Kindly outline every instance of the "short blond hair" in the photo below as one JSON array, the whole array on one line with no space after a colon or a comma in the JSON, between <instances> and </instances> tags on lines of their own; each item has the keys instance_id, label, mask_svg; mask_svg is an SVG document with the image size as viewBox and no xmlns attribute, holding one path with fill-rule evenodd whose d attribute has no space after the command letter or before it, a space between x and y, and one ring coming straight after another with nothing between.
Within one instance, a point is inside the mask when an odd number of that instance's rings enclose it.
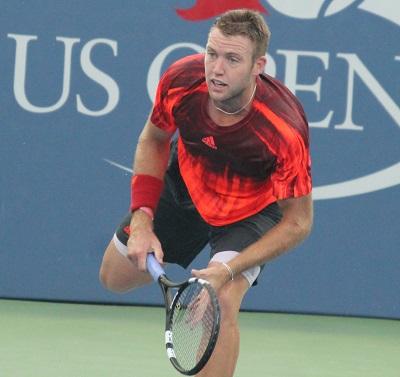
<instances>
[{"instance_id":1,"label":"short blond hair","mask_svg":"<svg viewBox=\"0 0 400 377\"><path fill-rule=\"evenodd\" d=\"M241 35L249 38L253 42L255 47L253 59L255 59L266 54L271 34L270 30L262 15L259 12L247 9L234 9L236 10L231 10L224 13L216 19L212 27L218 28L224 35L229 36Z\"/></svg>"}]
</instances>

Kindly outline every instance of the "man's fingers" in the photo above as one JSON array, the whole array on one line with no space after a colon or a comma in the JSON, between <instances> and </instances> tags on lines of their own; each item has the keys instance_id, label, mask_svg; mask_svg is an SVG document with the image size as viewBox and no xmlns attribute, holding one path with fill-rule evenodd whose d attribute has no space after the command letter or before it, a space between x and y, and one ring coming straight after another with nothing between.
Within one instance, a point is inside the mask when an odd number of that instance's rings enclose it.
<instances>
[{"instance_id":1,"label":"man's fingers","mask_svg":"<svg viewBox=\"0 0 400 377\"><path fill-rule=\"evenodd\" d=\"M206 278L207 275L203 272L206 270L202 269L200 270L194 269L192 269L191 272L192 275L197 278Z\"/></svg>"},{"instance_id":2,"label":"man's fingers","mask_svg":"<svg viewBox=\"0 0 400 377\"><path fill-rule=\"evenodd\" d=\"M152 250L154 253L156 260L161 264L165 263L163 261L164 252L163 254L163 252L160 245L154 245Z\"/></svg>"}]
</instances>

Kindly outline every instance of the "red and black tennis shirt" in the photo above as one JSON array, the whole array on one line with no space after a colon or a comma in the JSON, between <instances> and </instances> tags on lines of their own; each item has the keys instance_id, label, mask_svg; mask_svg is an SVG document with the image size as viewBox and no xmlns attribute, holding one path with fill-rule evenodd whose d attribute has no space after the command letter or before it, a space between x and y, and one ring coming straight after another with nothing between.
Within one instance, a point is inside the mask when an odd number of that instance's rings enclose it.
<instances>
[{"instance_id":1,"label":"red and black tennis shirt","mask_svg":"<svg viewBox=\"0 0 400 377\"><path fill-rule=\"evenodd\" d=\"M257 79L257 88L250 112L239 122L231 126L222 127L215 124L207 114L208 92L204 72L204 55L196 54L179 60L170 66L161 79L158 87L151 121L159 128L169 132L179 129L178 156L180 171L194 204L205 221L216 226L224 225L238 221L257 213L269 204L283 199L308 195L312 188L308 124L302 106L293 94L279 81L265 74L260 75Z\"/></svg>"}]
</instances>

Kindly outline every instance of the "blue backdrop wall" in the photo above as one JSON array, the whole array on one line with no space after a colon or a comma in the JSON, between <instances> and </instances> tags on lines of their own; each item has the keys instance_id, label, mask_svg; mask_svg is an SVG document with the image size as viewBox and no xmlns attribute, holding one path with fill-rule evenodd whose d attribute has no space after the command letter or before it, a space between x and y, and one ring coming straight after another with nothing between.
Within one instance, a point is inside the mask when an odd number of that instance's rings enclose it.
<instances>
[{"instance_id":1,"label":"blue backdrop wall","mask_svg":"<svg viewBox=\"0 0 400 377\"><path fill-rule=\"evenodd\" d=\"M211 1L203 0L138 1L134 0L96 1L5 0L1 2L0 25L0 297L96 302L154 304L162 302L158 289L155 285L124 295L107 293L98 282L98 270L104 249L129 205L130 168L137 138L149 112L160 73L177 58L203 49L213 17L226 9L245 5L263 10L272 31L267 72L282 80L302 101L310 122L312 142L315 212L315 225L311 237L294 251L267 265L258 287L251 290L244 302L243 309L372 316L400 318L400 231L399 227L400 141L400 4L394 0L336 1L291 1L271 0ZM193 264L199 267L207 262L206 250ZM172 266L170 273L183 277L185 272Z\"/></svg>"}]
</instances>

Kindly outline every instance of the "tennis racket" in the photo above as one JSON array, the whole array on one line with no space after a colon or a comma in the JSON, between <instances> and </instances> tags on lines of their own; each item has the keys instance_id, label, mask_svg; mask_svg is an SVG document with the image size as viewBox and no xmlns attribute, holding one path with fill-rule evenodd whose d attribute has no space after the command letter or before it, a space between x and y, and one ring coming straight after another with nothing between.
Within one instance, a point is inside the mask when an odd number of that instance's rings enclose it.
<instances>
[{"instance_id":1,"label":"tennis racket","mask_svg":"<svg viewBox=\"0 0 400 377\"><path fill-rule=\"evenodd\" d=\"M165 339L167 356L174 367L181 373L185 375L193 375L199 372L207 363L215 347L219 332L220 322L220 310L216 294L210 283L202 279L192 278L180 283L173 282L168 279L163 269L157 261L153 253L147 255L147 268L153 278L160 286L164 297L166 310Z\"/></svg>"}]
</instances>

